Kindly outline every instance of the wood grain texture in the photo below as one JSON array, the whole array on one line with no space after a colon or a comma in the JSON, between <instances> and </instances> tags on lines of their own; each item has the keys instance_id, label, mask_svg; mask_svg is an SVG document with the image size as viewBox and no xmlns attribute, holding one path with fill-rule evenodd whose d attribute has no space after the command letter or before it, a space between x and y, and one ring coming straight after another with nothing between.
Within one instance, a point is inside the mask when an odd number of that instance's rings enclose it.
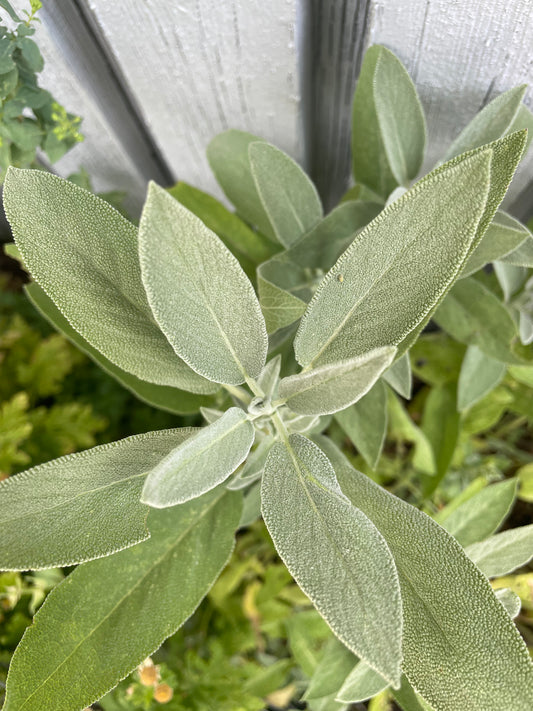
<instances>
[{"instance_id":1,"label":"wood grain texture","mask_svg":"<svg viewBox=\"0 0 533 711\"><path fill-rule=\"evenodd\" d=\"M428 118L428 155L424 169L428 170L442 154L444 149L483 106L500 93L521 83L533 84L533 3L529 0L378 0L372 0L366 39L366 44L381 43L394 51L404 63L416 84ZM531 212L533 200L530 187L533 170L533 151L523 163L511 189L508 203L513 201L523 192L520 210L527 213L528 193ZM533 108L533 87L529 86L525 101L529 108Z\"/></svg>"},{"instance_id":2,"label":"wood grain texture","mask_svg":"<svg viewBox=\"0 0 533 711\"><path fill-rule=\"evenodd\" d=\"M82 129L85 139L54 165L53 170L64 177L83 166L87 170L97 191L124 190L128 195L126 206L134 213L138 212L144 198L146 182L151 177L164 178L158 162L150 153L150 147L136 125L130 109L122 101L119 87L112 72L73 3L66 3L59 0L47 0L39 14L41 22L36 24L37 29L35 37L45 61L45 67L39 78L40 84L49 90L70 111L83 117ZM28 2L17 0L14 4L18 10L27 8Z\"/></svg>"},{"instance_id":3,"label":"wood grain texture","mask_svg":"<svg viewBox=\"0 0 533 711\"><path fill-rule=\"evenodd\" d=\"M300 0L257 0L218 2L210 0L130 0L127 6L105 0L84 0L123 73L146 124L174 175L220 196L205 157L206 145L213 136L228 128L237 128L255 133L269 140L301 162L304 158L303 151L297 28L301 27L297 17L300 7Z\"/></svg>"}]
</instances>

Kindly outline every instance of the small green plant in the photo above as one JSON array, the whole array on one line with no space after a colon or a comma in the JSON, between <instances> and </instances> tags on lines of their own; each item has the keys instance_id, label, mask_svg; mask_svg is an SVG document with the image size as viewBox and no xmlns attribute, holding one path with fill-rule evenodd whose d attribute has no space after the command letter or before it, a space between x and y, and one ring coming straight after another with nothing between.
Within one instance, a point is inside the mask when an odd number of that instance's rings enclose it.
<instances>
[{"instance_id":1,"label":"small green plant","mask_svg":"<svg viewBox=\"0 0 533 711\"><path fill-rule=\"evenodd\" d=\"M5 172L10 164L19 167L36 166L36 151L41 148L53 164L84 137L79 132L81 118L70 113L53 98L51 94L38 86L37 74L42 71L44 64L39 48L31 38L35 31L36 12L43 6L40 0L31 0L31 12L26 12L26 19L21 19L7 0L2 0L0 6L10 17L16 27L12 29L0 24L0 181L4 180Z\"/></svg>"},{"instance_id":2,"label":"small green plant","mask_svg":"<svg viewBox=\"0 0 533 711\"><path fill-rule=\"evenodd\" d=\"M340 205L325 217L313 183L287 155L251 134L231 130L212 140L207 153L216 176L239 217L196 189L180 184L171 194L151 183L138 230L105 202L69 182L40 171L9 169L3 201L22 259L35 281L27 287L28 296L48 319L123 384L149 403L180 414L202 410L207 427L153 431L52 461L0 484L0 567L13 571L80 564L48 597L13 656L3 711L78 710L98 699L147 658L190 617L228 562L237 528L262 515L277 551L295 580L336 635L325 663L318 666L306 696L342 706L389 690L404 709L495 711L527 711L533 702L533 668L525 645L512 620L518 607L514 592L495 593L488 580L516 569L532 557L531 527L491 536L503 518L484 516L476 534L462 535L462 515L450 511L444 526L356 470L327 434L333 417L373 466L382 451L385 383L408 398L410 391L409 351L431 318L456 341L466 344L456 402L444 386L426 403L427 413L466 411L500 383L508 365L522 367L533 361L528 328L519 327L530 306L513 268L530 266L533 242L528 229L498 209L527 143L521 86L490 103L459 136L441 164L411 187L421 167L425 149L425 119L416 91L402 64L383 47L372 47L366 55L354 100L353 148L355 185ZM436 418L426 428L410 430L425 470L425 497L432 496L448 470L456 417ZM483 510L489 512L504 493L494 485L483 490ZM497 285L478 270L492 261L508 302L496 296ZM463 503L471 519L480 499ZM336 680L326 673L331 668L347 672ZM401 406L394 411L405 429Z\"/></svg>"}]
</instances>

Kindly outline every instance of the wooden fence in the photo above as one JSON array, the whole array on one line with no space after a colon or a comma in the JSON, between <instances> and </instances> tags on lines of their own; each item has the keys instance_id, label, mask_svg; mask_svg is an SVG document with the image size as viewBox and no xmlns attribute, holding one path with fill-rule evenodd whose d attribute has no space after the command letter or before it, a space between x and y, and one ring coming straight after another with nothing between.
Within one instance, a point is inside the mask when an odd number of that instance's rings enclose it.
<instances>
[{"instance_id":1,"label":"wooden fence","mask_svg":"<svg viewBox=\"0 0 533 711\"><path fill-rule=\"evenodd\" d=\"M428 168L445 146L488 101L515 84L533 82L533 0L127 0L45 0L37 36L46 64L41 80L69 110L82 115L85 140L56 165L62 175L84 165L98 190L121 189L128 191L130 209L139 210L149 178L166 185L179 178L219 195L205 158L205 147L212 136L229 127L247 130L269 140L296 158L312 174L328 207L340 195L349 180L350 103L364 51L372 43L383 43L401 58L416 83L428 116L429 137ZM508 205L521 217L533 211L533 156L528 157L515 181ZM533 87L526 96L526 103L533 109ZM19 9L28 8L27 0L13 3Z\"/></svg>"}]
</instances>

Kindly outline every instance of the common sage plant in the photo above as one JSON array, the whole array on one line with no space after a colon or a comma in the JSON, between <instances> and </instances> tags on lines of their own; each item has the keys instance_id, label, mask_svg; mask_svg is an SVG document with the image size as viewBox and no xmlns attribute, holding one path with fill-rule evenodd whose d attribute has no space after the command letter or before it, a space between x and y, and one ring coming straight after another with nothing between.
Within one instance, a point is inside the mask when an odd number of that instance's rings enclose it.
<instances>
[{"instance_id":1,"label":"common sage plant","mask_svg":"<svg viewBox=\"0 0 533 711\"><path fill-rule=\"evenodd\" d=\"M0 568L8 571L78 565L49 595L13 656L4 711L78 711L103 696L183 624L210 589L232 552L235 530L258 517L257 503L281 559L336 635L336 641L308 691L309 704L329 694L341 704L366 699L388 687L405 710L431 708L440 711L527 711L533 706L533 673L528 651L513 622L517 600L492 590L488 578L527 561L533 552L531 531L465 547L437 522L357 471L326 435L332 415L351 430L364 457L376 462L382 442L377 404L388 386L408 397L410 386L408 350L430 319L469 345L460 405L466 406L491 384L472 384L491 358L501 364L531 362L532 350L518 340L517 314L502 304L504 328L487 333L482 314L492 295L472 274L489 262L528 267L533 245L528 229L498 209L526 145L527 110L522 108L523 86L496 98L457 138L442 163L415 184L425 154L425 118L413 84L399 61L386 48L374 47L367 52L354 100L353 163L356 183L339 206L325 216L316 189L297 163L273 146L245 132L229 131L212 140L207 157L237 215L200 191L181 183L170 192L151 183L138 229L105 202L73 184L41 171L10 169L5 184L4 204L22 259L34 281L26 287L30 300L55 326L125 386L152 405L185 415L202 410L207 426L149 432L43 464L0 483ZM525 324L523 341L532 340Z\"/></svg>"}]
</instances>

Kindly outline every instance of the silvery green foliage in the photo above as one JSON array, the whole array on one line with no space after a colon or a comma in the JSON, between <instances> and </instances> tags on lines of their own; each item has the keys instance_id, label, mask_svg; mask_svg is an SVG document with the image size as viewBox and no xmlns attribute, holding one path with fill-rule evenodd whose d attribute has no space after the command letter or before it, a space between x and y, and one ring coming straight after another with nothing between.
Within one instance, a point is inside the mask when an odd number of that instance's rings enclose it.
<instances>
[{"instance_id":1,"label":"silvery green foliage","mask_svg":"<svg viewBox=\"0 0 533 711\"><path fill-rule=\"evenodd\" d=\"M292 159L254 135L232 129L214 138L208 149L209 162L236 215L202 192L181 184L169 192L151 184L138 230L105 203L68 182L40 171L10 170L4 187L5 205L21 257L35 281L26 287L29 297L52 324L140 399L175 413L203 413L206 427L149 433L50 462L0 484L0 567L18 570L81 563L48 598L12 659L4 711L78 711L101 697L177 629L199 604L228 558L236 529L262 516L283 561L335 634L306 694L312 709L342 709L344 703L368 698L386 687L406 711L503 711L512 698L514 711L532 708L533 672L527 651L511 619L518 609L509 590L494 595L486 577L508 572L531 558L531 527L496 534L517 494L514 481L494 484L433 520L354 469L325 435L332 414L370 466L378 468L388 423L414 445L413 463L433 491L447 472L460 415L500 381L508 364L520 367L533 360L518 314L525 313L523 283L515 270L533 266L533 238L519 222L498 210L526 144L525 127L531 124L519 87L491 102L450 148L451 159L411 186L422 165L426 141L425 120L415 87L401 63L384 47L372 47L366 56L354 99L353 134L355 188L325 217L312 182ZM397 396L410 397L412 384L409 349L430 318L467 347L457 394L445 386L433 390L420 428L410 419ZM477 278L478 269L495 260L507 302Z\"/></svg>"}]
</instances>

